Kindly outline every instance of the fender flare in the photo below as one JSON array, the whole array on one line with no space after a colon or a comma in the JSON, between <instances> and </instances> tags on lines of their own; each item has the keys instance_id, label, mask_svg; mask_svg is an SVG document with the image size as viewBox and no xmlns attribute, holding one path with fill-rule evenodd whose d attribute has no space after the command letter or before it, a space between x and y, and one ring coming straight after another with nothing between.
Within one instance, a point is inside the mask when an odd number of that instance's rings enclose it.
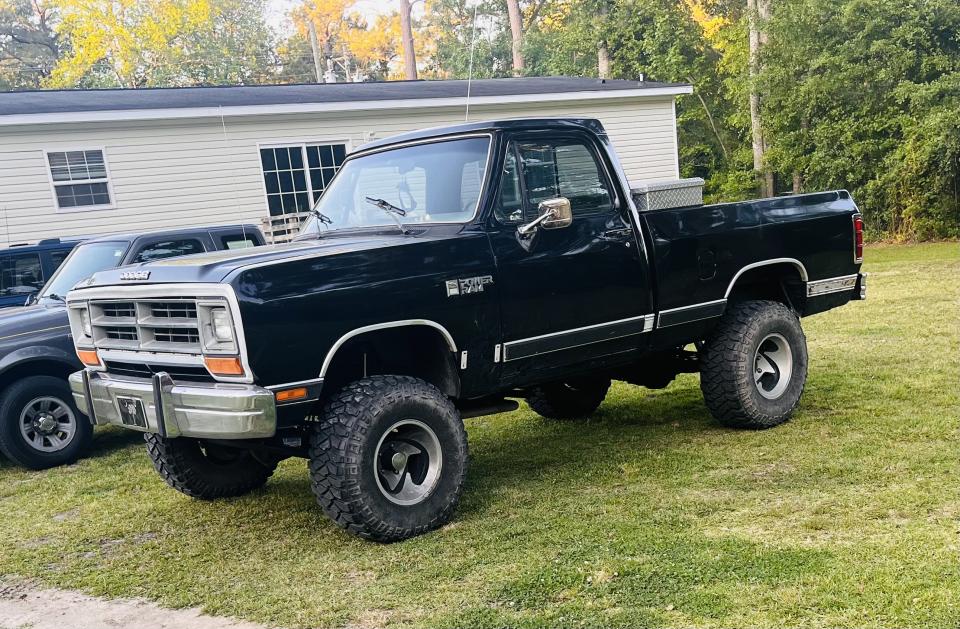
<instances>
[{"instance_id":1,"label":"fender flare","mask_svg":"<svg viewBox=\"0 0 960 629\"><path fill-rule=\"evenodd\" d=\"M338 350L349 340L366 333L386 329L418 326L432 328L440 332L452 353L457 353L457 346L453 337L445 327L435 321L424 319L406 319L363 326L350 331L341 336L331 347L328 351L323 362L319 376L323 380Z\"/></svg>"},{"instance_id":2,"label":"fender flare","mask_svg":"<svg viewBox=\"0 0 960 629\"><path fill-rule=\"evenodd\" d=\"M31 346L18 349L0 358L0 378L11 369L24 364L42 361L49 361L58 363L68 368L79 371L82 367L75 355L51 346Z\"/></svg>"},{"instance_id":3,"label":"fender flare","mask_svg":"<svg viewBox=\"0 0 960 629\"><path fill-rule=\"evenodd\" d=\"M728 299L738 279L745 273L751 270L762 267L779 264L791 264L796 268L800 275L803 282L809 282L809 277L807 271L803 263L794 258L783 258L776 258L755 262L742 267L734 276L728 285L723 299Z\"/></svg>"}]
</instances>

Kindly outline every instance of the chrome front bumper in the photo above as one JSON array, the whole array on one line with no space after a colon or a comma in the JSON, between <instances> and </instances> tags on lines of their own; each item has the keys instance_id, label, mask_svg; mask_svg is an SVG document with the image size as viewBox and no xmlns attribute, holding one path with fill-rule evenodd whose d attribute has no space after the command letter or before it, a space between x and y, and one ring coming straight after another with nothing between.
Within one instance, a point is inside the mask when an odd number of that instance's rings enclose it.
<instances>
[{"instance_id":1,"label":"chrome front bumper","mask_svg":"<svg viewBox=\"0 0 960 629\"><path fill-rule=\"evenodd\" d=\"M97 371L84 370L73 374L68 378L77 407L96 425L114 425L168 437L184 437L230 439L246 439L272 437L276 430L276 407L273 392L256 385L220 383L175 383L166 373L159 373L149 379L119 376ZM127 400L140 400L144 411L145 425L140 426L126 420L120 411L118 396Z\"/></svg>"}]
</instances>

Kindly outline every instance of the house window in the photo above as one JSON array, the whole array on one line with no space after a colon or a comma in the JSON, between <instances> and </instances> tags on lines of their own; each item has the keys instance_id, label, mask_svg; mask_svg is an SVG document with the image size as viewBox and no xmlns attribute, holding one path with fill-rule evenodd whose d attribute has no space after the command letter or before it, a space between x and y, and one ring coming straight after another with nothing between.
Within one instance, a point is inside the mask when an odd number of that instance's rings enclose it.
<instances>
[{"instance_id":1,"label":"house window","mask_svg":"<svg viewBox=\"0 0 960 629\"><path fill-rule=\"evenodd\" d=\"M346 154L346 144L300 144L280 146L261 147L260 154L269 211L271 215L276 215L308 211L319 198L343 162Z\"/></svg>"},{"instance_id":2,"label":"house window","mask_svg":"<svg viewBox=\"0 0 960 629\"><path fill-rule=\"evenodd\" d=\"M92 150L60 151L48 151L46 155L58 208L62 209L99 207L108 206L112 204L107 168L103 151L99 149Z\"/></svg>"}]
</instances>

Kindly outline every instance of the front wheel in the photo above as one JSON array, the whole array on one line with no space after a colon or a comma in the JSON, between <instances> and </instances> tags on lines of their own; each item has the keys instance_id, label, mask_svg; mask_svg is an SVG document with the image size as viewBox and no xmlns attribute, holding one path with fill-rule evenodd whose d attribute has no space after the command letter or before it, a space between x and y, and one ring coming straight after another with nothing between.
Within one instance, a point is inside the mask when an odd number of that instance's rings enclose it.
<instances>
[{"instance_id":1,"label":"front wheel","mask_svg":"<svg viewBox=\"0 0 960 629\"><path fill-rule=\"evenodd\" d=\"M258 456L250 450L209 443L196 439L182 437L176 438L165 438L155 434L144 434L148 453L157 471L168 485L191 497L208 500L242 495L263 486L275 471L278 461L268 455Z\"/></svg>"},{"instance_id":2,"label":"front wheel","mask_svg":"<svg viewBox=\"0 0 960 629\"><path fill-rule=\"evenodd\" d=\"M88 448L93 436L93 428L88 419L77 410L69 386L65 380L50 376L31 376L22 379L9 386L0 396L0 451L16 464L33 469L44 469L76 461Z\"/></svg>"},{"instance_id":3,"label":"front wheel","mask_svg":"<svg viewBox=\"0 0 960 629\"><path fill-rule=\"evenodd\" d=\"M312 433L309 465L313 491L321 508L340 527L358 536L380 542L394 542L427 532L446 523L453 514L462 492L468 461L467 439L462 420L450 400L429 383L407 376L378 375L359 380L346 386L330 399Z\"/></svg>"},{"instance_id":4,"label":"front wheel","mask_svg":"<svg viewBox=\"0 0 960 629\"><path fill-rule=\"evenodd\" d=\"M765 301L748 301L732 305L724 315L716 331L706 344L701 355L701 388L706 403L713 416L724 425L740 428L763 429L778 425L788 420L797 406L806 382L808 357L805 337L796 314L779 302Z\"/></svg>"}]
</instances>

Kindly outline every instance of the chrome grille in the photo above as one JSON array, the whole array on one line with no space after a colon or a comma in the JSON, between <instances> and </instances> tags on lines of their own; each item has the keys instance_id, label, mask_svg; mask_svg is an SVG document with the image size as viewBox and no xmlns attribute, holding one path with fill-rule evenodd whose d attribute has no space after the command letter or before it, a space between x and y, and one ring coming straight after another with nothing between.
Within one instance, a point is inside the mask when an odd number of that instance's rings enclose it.
<instances>
[{"instance_id":1,"label":"chrome grille","mask_svg":"<svg viewBox=\"0 0 960 629\"><path fill-rule=\"evenodd\" d=\"M98 348L140 351L200 354L202 350L196 299L144 299L135 301L94 300L89 303L94 342Z\"/></svg>"}]
</instances>

